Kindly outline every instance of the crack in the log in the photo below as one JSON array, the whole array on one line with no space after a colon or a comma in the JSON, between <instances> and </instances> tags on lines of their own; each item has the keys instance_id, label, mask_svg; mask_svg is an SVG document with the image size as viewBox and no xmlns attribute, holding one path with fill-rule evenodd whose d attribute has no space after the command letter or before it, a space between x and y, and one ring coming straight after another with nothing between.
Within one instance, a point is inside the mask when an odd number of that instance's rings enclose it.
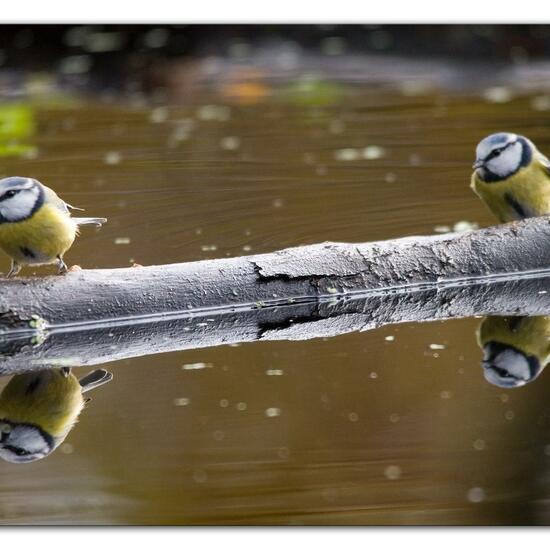
<instances>
[{"instance_id":1,"label":"crack in the log","mask_svg":"<svg viewBox=\"0 0 550 550\"><path fill-rule=\"evenodd\" d=\"M276 332L290 328L294 326L307 324L313 322L328 319L332 317L337 317L342 314L340 313L333 315L322 315L320 311L317 309L308 315L296 316L289 317L275 322L265 321L258 324L257 340L261 340L266 333L272 331Z\"/></svg>"},{"instance_id":2,"label":"crack in the log","mask_svg":"<svg viewBox=\"0 0 550 550\"><path fill-rule=\"evenodd\" d=\"M7 330L11 331L15 329L27 329L32 328L31 326L32 318L26 318L22 317L16 312L12 310L8 310L0 313L0 333Z\"/></svg>"}]
</instances>

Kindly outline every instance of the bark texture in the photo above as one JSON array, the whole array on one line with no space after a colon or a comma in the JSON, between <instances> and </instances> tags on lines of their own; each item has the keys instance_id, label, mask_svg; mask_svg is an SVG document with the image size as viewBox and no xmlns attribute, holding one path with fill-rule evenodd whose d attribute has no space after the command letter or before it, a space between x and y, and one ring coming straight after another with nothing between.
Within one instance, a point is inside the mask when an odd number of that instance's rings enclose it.
<instances>
[{"instance_id":1,"label":"bark texture","mask_svg":"<svg viewBox=\"0 0 550 550\"><path fill-rule=\"evenodd\" d=\"M0 281L0 325L3 329L0 363L0 372L13 372L55 364L89 365L145 354L255 340L312 338L369 329L383 324L491 314L550 314L550 300L545 293L549 283L543 271L550 267L550 218L542 217L465 233L356 244L324 243L246 257L137 268L88 270L57 276Z\"/></svg>"}]
</instances>

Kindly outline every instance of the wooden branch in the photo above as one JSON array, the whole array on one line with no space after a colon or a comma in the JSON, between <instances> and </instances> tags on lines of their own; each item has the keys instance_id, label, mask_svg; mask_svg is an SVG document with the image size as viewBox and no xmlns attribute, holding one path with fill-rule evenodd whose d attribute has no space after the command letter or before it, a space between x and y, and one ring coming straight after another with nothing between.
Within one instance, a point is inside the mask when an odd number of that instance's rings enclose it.
<instances>
[{"instance_id":1,"label":"wooden branch","mask_svg":"<svg viewBox=\"0 0 550 550\"><path fill-rule=\"evenodd\" d=\"M88 365L151 353L255 340L311 338L370 328L389 323L491 314L550 314L550 299L544 293L549 280L533 273L550 267L550 218L542 217L465 233L411 238L365 244L325 243L254 256L169 265L119 269L86 270L59 276L5 280L0 283L0 325L4 330L0 370L5 373L58 364Z\"/></svg>"}]
</instances>

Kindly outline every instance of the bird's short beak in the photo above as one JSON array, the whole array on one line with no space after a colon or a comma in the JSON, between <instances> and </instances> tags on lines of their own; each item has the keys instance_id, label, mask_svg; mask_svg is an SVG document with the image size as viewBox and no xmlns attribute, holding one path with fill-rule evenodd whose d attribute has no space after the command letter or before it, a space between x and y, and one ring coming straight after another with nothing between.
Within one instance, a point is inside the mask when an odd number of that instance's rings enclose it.
<instances>
[{"instance_id":1,"label":"bird's short beak","mask_svg":"<svg viewBox=\"0 0 550 550\"><path fill-rule=\"evenodd\" d=\"M482 167L484 163L483 160L479 159L477 159L474 163L472 167L475 170L479 169L478 168Z\"/></svg>"}]
</instances>

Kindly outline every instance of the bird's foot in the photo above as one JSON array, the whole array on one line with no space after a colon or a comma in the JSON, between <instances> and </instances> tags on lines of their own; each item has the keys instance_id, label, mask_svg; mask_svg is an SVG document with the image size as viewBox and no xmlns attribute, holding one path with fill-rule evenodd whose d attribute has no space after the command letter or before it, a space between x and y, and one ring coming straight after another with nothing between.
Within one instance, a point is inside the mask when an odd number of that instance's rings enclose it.
<instances>
[{"instance_id":1,"label":"bird's foot","mask_svg":"<svg viewBox=\"0 0 550 550\"><path fill-rule=\"evenodd\" d=\"M67 266L63 260L59 255L57 258L58 271L58 275L63 275L67 273L69 271L68 270Z\"/></svg>"},{"instance_id":2,"label":"bird's foot","mask_svg":"<svg viewBox=\"0 0 550 550\"><path fill-rule=\"evenodd\" d=\"M6 278L11 278L17 275L21 269L21 266L14 261L12 261L12 264L10 269L6 276Z\"/></svg>"}]
</instances>

